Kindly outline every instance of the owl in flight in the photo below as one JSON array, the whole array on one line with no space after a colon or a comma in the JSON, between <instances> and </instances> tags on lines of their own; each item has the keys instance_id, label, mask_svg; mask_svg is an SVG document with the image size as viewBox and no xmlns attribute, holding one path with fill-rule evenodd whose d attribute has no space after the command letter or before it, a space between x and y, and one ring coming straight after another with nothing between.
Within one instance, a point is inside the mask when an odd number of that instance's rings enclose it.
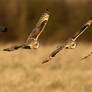
<instances>
[{"instance_id":1,"label":"owl in flight","mask_svg":"<svg viewBox=\"0 0 92 92\"><path fill-rule=\"evenodd\" d=\"M0 26L0 32L7 32L7 27L4 26Z\"/></svg>"},{"instance_id":2,"label":"owl in flight","mask_svg":"<svg viewBox=\"0 0 92 92\"><path fill-rule=\"evenodd\" d=\"M50 14L48 9L47 8L40 18L37 24L36 25L36 26L29 35L27 39L22 45L14 46L10 48L2 49L5 51L12 51L16 50L20 48L29 49L36 49L40 46L39 45L38 39L40 35L43 31L48 21Z\"/></svg>"},{"instance_id":3,"label":"owl in flight","mask_svg":"<svg viewBox=\"0 0 92 92\"><path fill-rule=\"evenodd\" d=\"M84 32L85 31L92 25L92 18L91 18L83 25L82 26L78 32L68 40L64 43L55 49L49 56L46 60L41 63L43 64L49 62L52 58L56 56L57 52L58 53L63 49L72 49L76 48L77 44L76 46L76 41L80 35L82 35Z\"/></svg>"}]
</instances>

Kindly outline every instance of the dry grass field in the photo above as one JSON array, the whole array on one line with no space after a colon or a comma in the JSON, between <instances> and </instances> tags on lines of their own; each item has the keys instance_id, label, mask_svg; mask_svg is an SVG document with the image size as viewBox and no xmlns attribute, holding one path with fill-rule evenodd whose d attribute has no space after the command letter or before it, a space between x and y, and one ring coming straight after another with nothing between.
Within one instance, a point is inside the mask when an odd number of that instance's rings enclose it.
<instances>
[{"instance_id":1,"label":"dry grass field","mask_svg":"<svg viewBox=\"0 0 92 92\"><path fill-rule=\"evenodd\" d=\"M16 51L10 52L8 52L0 51L0 92L92 92L92 56L80 62L80 58L88 54L92 49L92 44L87 45L80 43L80 45L74 50L68 50L62 51L50 62L45 64L41 64L41 63L56 47L56 45L44 46L40 46L40 48L36 50L23 50L21 49ZM1 50L6 47L11 46L9 45L2 45L0 46ZM15 44L10 44L13 45Z\"/></svg>"},{"instance_id":2,"label":"dry grass field","mask_svg":"<svg viewBox=\"0 0 92 92\"><path fill-rule=\"evenodd\" d=\"M80 61L81 58L89 54L92 50L92 27L81 36L79 40L83 41L78 45L76 49L72 50L64 50L57 54L55 58L54 57L52 61L45 64L41 64L44 59L48 57L48 56L52 51L56 49L57 43L64 41L68 38L72 37L83 24L86 23L89 18L92 17L92 0L0 0L0 26L6 26L9 30L5 33L0 33L0 92L92 92L92 56L82 61ZM46 28L42 34L39 41L41 41L40 47L36 50L27 50L21 49L11 52L6 52L1 50L8 47L10 47L27 38L27 37L32 30L35 26L39 18L46 8L48 8L50 12L50 18L46 27Z\"/></svg>"}]
</instances>

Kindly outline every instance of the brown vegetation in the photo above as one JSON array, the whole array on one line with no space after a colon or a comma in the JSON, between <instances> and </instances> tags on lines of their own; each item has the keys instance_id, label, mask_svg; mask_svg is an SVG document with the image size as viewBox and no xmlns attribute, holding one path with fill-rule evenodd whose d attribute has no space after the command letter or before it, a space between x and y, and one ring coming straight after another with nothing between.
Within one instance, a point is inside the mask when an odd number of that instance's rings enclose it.
<instances>
[{"instance_id":1,"label":"brown vegetation","mask_svg":"<svg viewBox=\"0 0 92 92\"><path fill-rule=\"evenodd\" d=\"M1 48L0 55L0 92L92 92L92 56L80 62L80 59L86 55L91 51L92 51L92 44L89 44L89 41L92 41L92 28L88 31L80 38L81 40L78 46L73 50L65 50L58 53L54 59L46 64L42 65L42 61L55 49L58 43L60 43L73 35L80 27L83 23L87 21L90 16L92 16L92 0L75 0L78 2L74 2L74 0L36 0L0 0L0 26L4 26L3 25L8 27L8 32L4 34L0 33L0 50ZM51 15L50 20L45 30L41 36L40 39L40 48L31 50L19 49L18 51L10 52L5 52L1 50L7 47L10 47L17 44L17 42L23 42L20 40L24 40L33 28L34 28L37 21L38 20L41 13L45 8L49 8L50 12L51 10ZM85 44L81 42L83 40L87 42ZM73 2L68 2L71 1ZM11 42L13 41L14 43Z\"/></svg>"},{"instance_id":2,"label":"brown vegetation","mask_svg":"<svg viewBox=\"0 0 92 92\"><path fill-rule=\"evenodd\" d=\"M0 92L40 92L80 92L92 92L92 57L90 57L87 59L81 62L80 63L80 58L84 56L89 52L92 47L92 44L88 45L82 44L80 42L80 46L79 46L74 50L68 50L62 51L50 62L46 64L41 64L45 57L47 57L50 52L56 48L56 45L46 46L41 46L39 49L35 50L25 50L21 49L17 51L11 52L6 52L0 51ZM7 46L0 46L1 49L7 47ZM8 46L12 45L14 45L15 44L11 44Z\"/></svg>"}]
</instances>

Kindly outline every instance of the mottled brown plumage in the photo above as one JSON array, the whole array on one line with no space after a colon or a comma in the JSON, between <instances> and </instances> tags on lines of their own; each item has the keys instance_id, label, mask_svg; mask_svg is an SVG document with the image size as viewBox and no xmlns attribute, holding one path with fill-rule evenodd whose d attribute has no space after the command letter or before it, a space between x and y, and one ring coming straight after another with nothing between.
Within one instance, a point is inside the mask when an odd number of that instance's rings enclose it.
<instances>
[{"instance_id":1,"label":"mottled brown plumage","mask_svg":"<svg viewBox=\"0 0 92 92\"><path fill-rule=\"evenodd\" d=\"M36 26L32 31L25 42L21 45L17 46L12 46L14 47L4 49L4 51L12 51L16 50L20 48L31 49L35 49L39 47L39 44L38 39L41 34L43 31L48 21L50 14L49 16L49 12L47 8L46 11L43 13L38 22L36 25Z\"/></svg>"},{"instance_id":2,"label":"mottled brown plumage","mask_svg":"<svg viewBox=\"0 0 92 92\"><path fill-rule=\"evenodd\" d=\"M80 29L77 33L68 40L63 44L61 45L57 48L55 48L57 49L53 51L46 60L42 62L42 64L45 63L49 62L52 58L56 56L57 52L58 53L63 49L72 49L76 48L76 42L75 42L78 38L78 37L84 33L84 31L85 31L90 27L92 23L92 19L91 19L87 21Z\"/></svg>"}]
</instances>

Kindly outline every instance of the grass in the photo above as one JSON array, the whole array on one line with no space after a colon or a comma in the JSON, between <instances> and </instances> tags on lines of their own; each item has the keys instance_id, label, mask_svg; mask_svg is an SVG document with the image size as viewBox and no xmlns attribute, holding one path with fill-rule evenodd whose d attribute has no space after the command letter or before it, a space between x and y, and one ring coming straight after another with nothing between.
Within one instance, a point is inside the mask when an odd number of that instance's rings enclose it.
<instances>
[{"instance_id":1,"label":"grass","mask_svg":"<svg viewBox=\"0 0 92 92\"><path fill-rule=\"evenodd\" d=\"M52 46L51 45L47 46L40 46L40 48L36 50L23 50L21 49L16 51L10 52L8 52L0 51L0 92L92 92L92 57L90 57L85 60L81 62L80 63L80 58L84 56L89 52L92 47L91 43L90 45L80 44L75 50L71 50L61 51L51 62L42 65L41 63L56 47L56 45ZM8 45L4 46L0 46L1 49L10 46Z\"/></svg>"}]
</instances>

